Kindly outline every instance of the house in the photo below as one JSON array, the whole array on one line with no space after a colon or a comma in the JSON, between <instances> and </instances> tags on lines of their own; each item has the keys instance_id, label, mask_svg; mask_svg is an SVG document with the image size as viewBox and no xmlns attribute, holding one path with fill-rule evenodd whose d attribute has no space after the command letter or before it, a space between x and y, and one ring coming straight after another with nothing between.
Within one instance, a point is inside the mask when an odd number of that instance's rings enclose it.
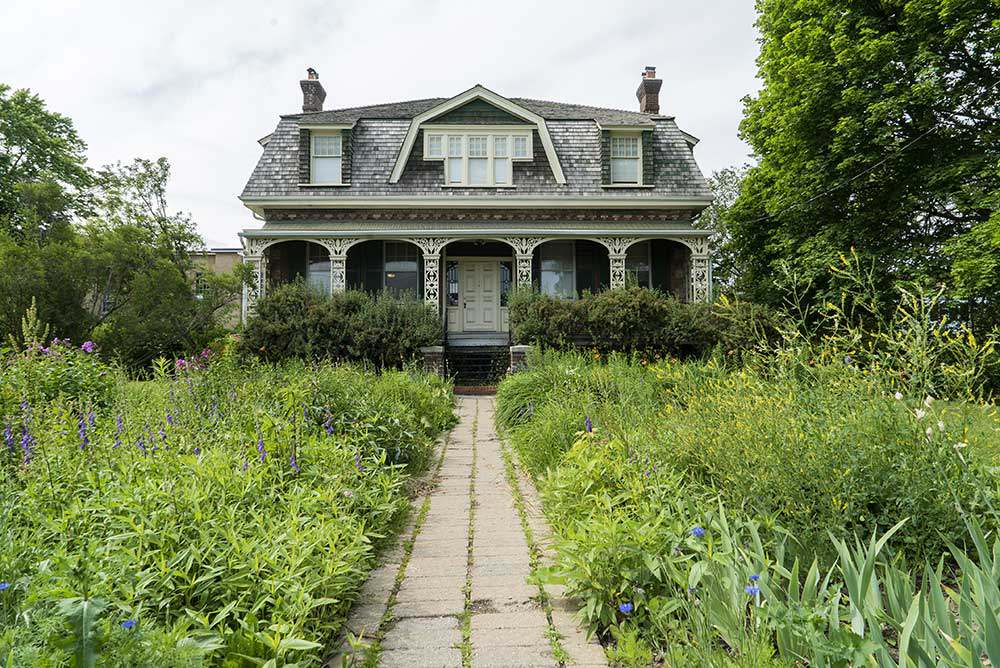
<instances>
[{"instance_id":1,"label":"house","mask_svg":"<svg viewBox=\"0 0 1000 668\"><path fill-rule=\"evenodd\" d=\"M224 273L231 272L242 260L242 248L220 247L213 247L202 250L196 250L191 252L194 268L192 277L194 286L195 298L201 300L205 298L207 289L204 275L212 273ZM241 315L236 303L227 301L222 321L225 326L234 328L239 324Z\"/></svg>"},{"instance_id":2,"label":"house","mask_svg":"<svg viewBox=\"0 0 1000 668\"><path fill-rule=\"evenodd\" d=\"M624 285L629 275L640 284L659 288L687 301L709 301L711 281L708 233L691 225L712 196L692 153L698 140L680 129L672 116L660 113L659 97L662 81L647 66L637 88L637 112L503 96L479 85L453 96L324 111L326 91L312 68L300 83L303 96L302 112L282 116L273 132L260 140L263 151L240 199L264 225L241 232L245 262L252 264L256 281L244 291L243 318L252 313L255 301L273 286L300 277L321 290L335 292L353 288L415 293L442 311L449 340L507 341L507 295L515 285L533 284L546 293L562 297Z\"/></svg>"}]
</instances>

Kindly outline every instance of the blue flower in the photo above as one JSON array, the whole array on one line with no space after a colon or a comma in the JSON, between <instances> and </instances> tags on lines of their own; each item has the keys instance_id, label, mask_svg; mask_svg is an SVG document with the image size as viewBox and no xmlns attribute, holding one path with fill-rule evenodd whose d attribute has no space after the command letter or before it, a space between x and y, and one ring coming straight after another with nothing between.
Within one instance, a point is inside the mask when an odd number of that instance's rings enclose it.
<instances>
[{"instance_id":1,"label":"blue flower","mask_svg":"<svg viewBox=\"0 0 1000 668\"><path fill-rule=\"evenodd\" d=\"M11 586L9 582L0 582L0 591L4 591L8 589Z\"/></svg>"},{"instance_id":2,"label":"blue flower","mask_svg":"<svg viewBox=\"0 0 1000 668\"><path fill-rule=\"evenodd\" d=\"M748 585L744 588L746 593L751 596L757 596L760 592L759 586L755 585Z\"/></svg>"},{"instance_id":3,"label":"blue flower","mask_svg":"<svg viewBox=\"0 0 1000 668\"><path fill-rule=\"evenodd\" d=\"M760 577L760 575L758 574L754 574L749 577L749 581L751 582L755 582L759 581Z\"/></svg>"},{"instance_id":4,"label":"blue flower","mask_svg":"<svg viewBox=\"0 0 1000 668\"><path fill-rule=\"evenodd\" d=\"M259 435L257 446L257 450L259 454L259 459L262 464L266 460L267 453L264 442L264 438L262 432Z\"/></svg>"},{"instance_id":5,"label":"blue flower","mask_svg":"<svg viewBox=\"0 0 1000 668\"><path fill-rule=\"evenodd\" d=\"M593 429L593 425L590 417L587 415L584 423L585 429L587 433L592 433Z\"/></svg>"},{"instance_id":6,"label":"blue flower","mask_svg":"<svg viewBox=\"0 0 1000 668\"><path fill-rule=\"evenodd\" d=\"M634 611L634 607L631 602L627 602L619 605L618 610L622 613L627 615Z\"/></svg>"},{"instance_id":7,"label":"blue flower","mask_svg":"<svg viewBox=\"0 0 1000 668\"><path fill-rule=\"evenodd\" d=\"M296 457L293 451L290 458L290 465L296 476L300 473L300 468L297 462Z\"/></svg>"},{"instance_id":8,"label":"blue flower","mask_svg":"<svg viewBox=\"0 0 1000 668\"><path fill-rule=\"evenodd\" d=\"M123 629L130 630L137 626L137 621L133 619L129 619L122 621L120 625Z\"/></svg>"},{"instance_id":9,"label":"blue flower","mask_svg":"<svg viewBox=\"0 0 1000 668\"><path fill-rule=\"evenodd\" d=\"M701 538L705 536L706 532L704 528L699 525L692 528L690 532L693 537L697 538Z\"/></svg>"}]
</instances>

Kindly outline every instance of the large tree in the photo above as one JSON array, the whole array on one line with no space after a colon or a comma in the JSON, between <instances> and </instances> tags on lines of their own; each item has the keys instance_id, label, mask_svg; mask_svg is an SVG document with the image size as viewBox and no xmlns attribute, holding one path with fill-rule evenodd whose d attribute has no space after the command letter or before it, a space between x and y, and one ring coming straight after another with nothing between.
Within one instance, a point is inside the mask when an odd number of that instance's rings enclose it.
<instances>
[{"instance_id":1,"label":"large tree","mask_svg":"<svg viewBox=\"0 0 1000 668\"><path fill-rule=\"evenodd\" d=\"M737 202L727 214L745 293L760 299L780 299L773 279L784 262L821 292L832 288L827 267L852 247L876 264L886 290L899 279L946 282L957 265L970 260L969 252L991 252L970 240L983 235L996 208L1000 182L1000 5L995 0L757 0L761 46L758 69L763 85L759 94L746 99L741 134L750 143L759 162L747 173Z\"/></svg>"}]
</instances>

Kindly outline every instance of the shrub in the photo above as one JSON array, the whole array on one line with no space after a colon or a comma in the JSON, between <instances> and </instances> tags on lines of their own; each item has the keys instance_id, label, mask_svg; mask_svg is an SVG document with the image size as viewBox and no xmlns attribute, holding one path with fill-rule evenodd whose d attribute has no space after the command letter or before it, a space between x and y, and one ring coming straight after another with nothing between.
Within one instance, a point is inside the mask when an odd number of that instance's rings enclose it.
<instances>
[{"instance_id":1,"label":"shrub","mask_svg":"<svg viewBox=\"0 0 1000 668\"><path fill-rule=\"evenodd\" d=\"M728 302L714 306L696 303L683 303L660 291L635 286L582 295L578 300L565 300L526 291L517 291L510 301L510 323L516 342L563 350L587 344L603 354L614 352L635 353L648 358L670 356L685 359L703 357L718 346L728 355L741 359L745 351L773 345L777 338L779 318L774 312L763 306Z\"/></svg>"},{"instance_id":2,"label":"shrub","mask_svg":"<svg viewBox=\"0 0 1000 668\"><path fill-rule=\"evenodd\" d=\"M442 334L442 324L435 310L422 302L409 297L398 298L385 293L374 296L352 290L328 297L299 282L275 288L256 304L256 312L244 330L240 347L243 352L271 362L294 358L369 362L380 368L401 366L418 357L420 347L439 344Z\"/></svg>"}]
</instances>

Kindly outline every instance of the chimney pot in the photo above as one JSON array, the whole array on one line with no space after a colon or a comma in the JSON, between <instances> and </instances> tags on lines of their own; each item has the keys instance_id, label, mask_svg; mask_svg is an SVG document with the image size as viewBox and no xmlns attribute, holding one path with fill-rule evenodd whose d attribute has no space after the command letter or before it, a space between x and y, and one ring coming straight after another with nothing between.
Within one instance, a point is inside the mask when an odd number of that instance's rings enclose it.
<instances>
[{"instance_id":1,"label":"chimney pot","mask_svg":"<svg viewBox=\"0 0 1000 668\"><path fill-rule=\"evenodd\" d=\"M322 111L326 95L325 89L319 80L318 74L316 70L311 67L307 69L307 79L299 81L303 96L302 112L315 112Z\"/></svg>"},{"instance_id":2,"label":"chimney pot","mask_svg":"<svg viewBox=\"0 0 1000 668\"><path fill-rule=\"evenodd\" d=\"M640 112L644 113L655 114L659 114L659 102L658 97L660 89L662 85L662 80L656 78L656 71L654 66L646 66L636 93L637 98L640 104Z\"/></svg>"}]
</instances>

